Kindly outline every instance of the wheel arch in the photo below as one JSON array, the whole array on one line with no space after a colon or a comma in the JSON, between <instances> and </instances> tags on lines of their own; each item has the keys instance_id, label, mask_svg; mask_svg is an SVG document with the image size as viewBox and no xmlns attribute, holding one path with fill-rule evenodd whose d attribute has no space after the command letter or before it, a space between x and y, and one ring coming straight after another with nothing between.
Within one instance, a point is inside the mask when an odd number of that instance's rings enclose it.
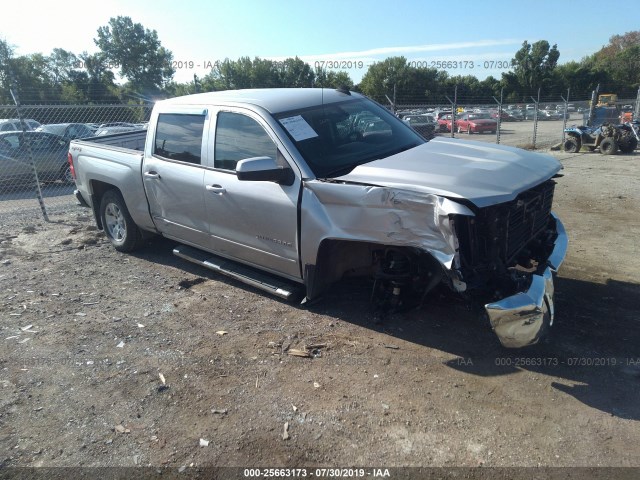
<instances>
[{"instance_id":1,"label":"wheel arch","mask_svg":"<svg viewBox=\"0 0 640 480\"><path fill-rule=\"evenodd\" d=\"M326 238L320 242L314 265L308 264L304 266L304 281L307 299L312 300L317 298L333 284L345 276L350 275L356 276L361 275L373 274L375 266L374 259L374 252L389 249L401 251L427 265L430 271L440 279L444 271L444 266L432 255L426 251L415 247L394 245L367 241L356 241L332 238Z\"/></svg>"}]
</instances>

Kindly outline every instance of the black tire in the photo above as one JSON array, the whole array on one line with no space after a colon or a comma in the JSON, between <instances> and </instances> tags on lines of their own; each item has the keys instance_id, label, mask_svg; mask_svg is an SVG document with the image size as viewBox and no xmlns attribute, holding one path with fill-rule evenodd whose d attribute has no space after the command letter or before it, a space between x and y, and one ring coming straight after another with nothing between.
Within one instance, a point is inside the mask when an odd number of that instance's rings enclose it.
<instances>
[{"instance_id":1,"label":"black tire","mask_svg":"<svg viewBox=\"0 0 640 480\"><path fill-rule=\"evenodd\" d=\"M606 137L601 141L600 148L602 155L611 155L616 153L618 149L618 145L614 139L610 137Z\"/></svg>"},{"instance_id":2,"label":"black tire","mask_svg":"<svg viewBox=\"0 0 640 480\"><path fill-rule=\"evenodd\" d=\"M579 152L581 148L581 144L580 139L579 139L575 137L568 137L565 141L563 147L564 147L564 151L568 153L575 153Z\"/></svg>"},{"instance_id":3,"label":"black tire","mask_svg":"<svg viewBox=\"0 0 640 480\"><path fill-rule=\"evenodd\" d=\"M618 146L621 152L626 154L631 153L637 148L638 142L632 132L628 130L624 130L619 141Z\"/></svg>"},{"instance_id":4,"label":"black tire","mask_svg":"<svg viewBox=\"0 0 640 480\"><path fill-rule=\"evenodd\" d=\"M109 190L103 194L100 205L100 217L103 229L108 239L116 250L122 252L130 252L140 247L143 240L141 232L131 217L129 213L123 198L119 191L115 190Z\"/></svg>"}]
</instances>

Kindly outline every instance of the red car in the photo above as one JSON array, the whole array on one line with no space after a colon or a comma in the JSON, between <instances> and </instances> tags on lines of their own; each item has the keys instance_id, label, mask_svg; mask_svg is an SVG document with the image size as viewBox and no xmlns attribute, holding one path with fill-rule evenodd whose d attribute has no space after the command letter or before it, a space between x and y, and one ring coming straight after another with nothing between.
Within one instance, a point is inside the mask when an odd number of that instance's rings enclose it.
<instances>
[{"instance_id":1,"label":"red car","mask_svg":"<svg viewBox=\"0 0 640 480\"><path fill-rule=\"evenodd\" d=\"M442 132L449 132L451 131L452 121L452 114L447 114L440 116L437 121L439 126L439 131Z\"/></svg>"},{"instance_id":2,"label":"red car","mask_svg":"<svg viewBox=\"0 0 640 480\"><path fill-rule=\"evenodd\" d=\"M467 132L468 134L475 133L482 133L484 132L495 133L497 128L497 123L495 119L491 118L490 114L486 113L463 113L456 121L456 128L458 133Z\"/></svg>"}]
</instances>

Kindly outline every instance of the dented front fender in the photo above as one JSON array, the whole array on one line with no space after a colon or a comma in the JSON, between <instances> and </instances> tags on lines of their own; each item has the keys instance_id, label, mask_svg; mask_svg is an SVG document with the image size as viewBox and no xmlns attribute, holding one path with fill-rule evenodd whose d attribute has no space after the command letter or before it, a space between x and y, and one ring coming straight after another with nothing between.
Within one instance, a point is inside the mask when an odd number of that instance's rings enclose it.
<instances>
[{"instance_id":1,"label":"dented front fender","mask_svg":"<svg viewBox=\"0 0 640 480\"><path fill-rule=\"evenodd\" d=\"M450 215L474 215L472 211L464 205L434 194L418 193L400 189L367 185L312 180L305 182L302 202L301 229L303 233L301 257L303 265L315 265L319 245L323 240L328 239L359 241L418 248L428 252L446 268L451 270L456 256L457 241Z\"/></svg>"}]
</instances>

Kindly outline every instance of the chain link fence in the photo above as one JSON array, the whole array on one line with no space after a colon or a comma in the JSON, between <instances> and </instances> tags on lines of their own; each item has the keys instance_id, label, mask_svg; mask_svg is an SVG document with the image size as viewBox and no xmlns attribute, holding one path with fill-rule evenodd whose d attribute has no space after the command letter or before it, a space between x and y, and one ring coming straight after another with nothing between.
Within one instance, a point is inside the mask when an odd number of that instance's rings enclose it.
<instances>
[{"instance_id":1,"label":"chain link fence","mask_svg":"<svg viewBox=\"0 0 640 480\"><path fill-rule=\"evenodd\" d=\"M591 99L571 99L567 94L558 96L557 102L547 99L540 101L536 98L530 98L529 102L501 102L496 98L494 103L477 102L472 98L457 98L453 91L448 104L433 104L414 102L405 98L394 104L389 98L380 102L394 112L407 123L422 133L427 122L432 123L436 135L472 139L522 148L547 150L551 148L560 148L565 138L565 129L569 126L587 124ZM616 103L618 113L615 120L621 122L637 116L637 105L640 100L640 94L638 98L618 99Z\"/></svg>"},{"instance_id":2,"label":"chain link fence","mask_svg":"<svg viewBox=\"0 0 640 480\"><path fill-rule=\"evenodd\" d=\"M67 161L67 154L71 140L146 128L152 105L25 105L18 107L14 105L0 106L0 215L40 209L46 221L48 211L75 204L76 200L73 195L74 185Z\"/></svg>"},{"instance_id":3,"label":"chain link fence","mask_svg":"<svg viewBox=\"0 0 640 480\"><path fill-rule=\"evenodd\" d=\"M76 204L73 194L74 184L68 168L67 155L70 140L145 128L151 114L152 104L121 105L12 105L0 106L0 214L40 210L46 221L48 211ZM590 98L571 99L569 93L530 97L528 101L507 102L495 97L493 103L479 102L472 97L460 95L454 90L448 98L449 104L430 104L421 99L412 101L411 97L375 98L427 138L437 135L472 139L529 149L548 149L562 144L566 125L583 125L589 110ZM640 96L639 92L638 98L618 99L617 104L621 111L631 108L631 113L637 112Z\"/></svg>"}]
</instances>

